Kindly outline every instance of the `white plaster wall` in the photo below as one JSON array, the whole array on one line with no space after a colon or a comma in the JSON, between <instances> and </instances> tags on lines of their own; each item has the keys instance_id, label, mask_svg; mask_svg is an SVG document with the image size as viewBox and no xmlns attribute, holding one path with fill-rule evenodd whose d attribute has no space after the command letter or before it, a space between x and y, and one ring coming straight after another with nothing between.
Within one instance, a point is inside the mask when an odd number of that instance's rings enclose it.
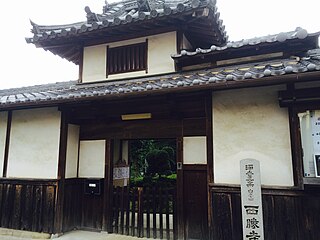
<instances>
[{"instance_id":1,"label":"white plaster wall","mask_svg":"<svg viewBox=\"0 0 320 240\"><path fill-rule=\"evenodd\" d=\"M2 173L3 168L4 158L5 144L6 140L7 122L7 112L0 112L0 173Z\"/></svg>"},{"instance_id":2,"label":"white plaster wall","mask_svg":"<svg viewBox=\"0 0 320 240\"><path fill-rule=\"evenodd\" d=\"M207 154L206 141L206 137L200 136L198 137L184 137L183 140L183 163L186 164L206 164L207 162Z\"/></svg>"},{"instance_id":3,"label":"white plaster wall","mask_svg":"<svg viewBox=\"0 0 320 240\"><path fill-rule=\"evenodd\" d=\"M79 177L90 178L104 178L105 153L106 141L104 140L91 140L89 141L80 141L79 162Z\"/></svg>"},{"instance_id":4,"label":"white plaster wall","mask_svg":"<svg viewBox=\"0 0 320 240\"><path fill-rule=\"evenodd\" d=\"M214 183L240 184L239 161L246 158L252 158L260 161L261 169L261 176L262 184L266 185L289 186L293 186L293 176L288 113L286 108L280 108L277 99L277 92L281 87L267 87L263 88L257 88L233 90L217 92L213 92L213 112L214 164Z\"/></svg>"},{"instance_id":5,"label":"white plaster wall","mask_svg":"<svg viewBox=\"0 0 320 240\"><path fill-rule=\"evenodd\" d=\"M67 151L66 156L66 170L65 177L68 178L76 178L77 176L78 155L79 149L79 130L80 130L79 126L70 124L68 126Z\"/></svg>"},{"instance_id":6,"label":"white plaster wall","mask_svg":"<svg viewBox=\"0 0 320 240\"><path fill-rule=\"evenodd\" d=\"M7 177L27 178L57 179L58 157L60 134L60 122L61 116L57 108L42 108L38 109L13 111L9 149L8 168Z\"/></svg>"},{"instance_id":7,"label":"white plaster wall","mask_svg":"<svg viewBox=\"0 0 320 240\"><path fill-rule=\"evenodd\" d=\"M176 53L177 49L176 48L176 32L170 32L151 36L116 42L86 47L84 48L83 65L83 72L82 81L83 83L99 81L111 80L138 77L148 76L158 74L166 73L175 71L174 62L171 57L171 54ZM144 71L128 72L130 73L113 74L106 77L106 61L107 57L106 50L108 45L110 48L145 42L146 40L148 38L148 74Z\"/></svg>"},{"instance_id":8,"label":"white plaster wall","mask_svg":"<svg viewBox=\"0 0 320 240\"><path fill-rule=\"evenodd\" d=\"M86 47L84 48L83 57L83 76L82 78L83 82L100 81L102 81L106 79L106 46L104 45L98 45L96 46L92 46Z\"/></svg>"}]
</instances>

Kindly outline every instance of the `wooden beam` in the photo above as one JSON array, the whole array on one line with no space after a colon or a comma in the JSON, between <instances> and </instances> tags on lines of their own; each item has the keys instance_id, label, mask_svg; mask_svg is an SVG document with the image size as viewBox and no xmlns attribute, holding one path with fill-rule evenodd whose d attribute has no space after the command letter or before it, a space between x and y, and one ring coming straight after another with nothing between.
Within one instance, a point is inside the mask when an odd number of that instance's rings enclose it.
<instances>
[{"instance_id":1,"label":"wooden beam","mask_svg":"<svg viewBox=\"0 0 320 240\"><path fill-rule=\"evenodd\" d=\"M8 160L10 145L10 138L11 130L12 116L12 112L11 110L7 112L7 122L6 137L5 144L4 155L3 172L2 176L5 178L6 176L7 178L7 172Z\"/></svg>"},{"instance_id":2,"label":"wooden beam","mask_svg":"<svg viewBox=\"0 0 320 240\"><path fill-rule=\"evenodd\" d=\"M65 181L66 159L67 146L68 130L68 126L66 113L62 111L61 114L60 140L59 146L58 167L58 177L57 175L58 182L56 194L56 205L55 210L54 229L54 233L59 235L62 234L63 230L63 216L65 185Z\"/></svg>"}]
</instances>

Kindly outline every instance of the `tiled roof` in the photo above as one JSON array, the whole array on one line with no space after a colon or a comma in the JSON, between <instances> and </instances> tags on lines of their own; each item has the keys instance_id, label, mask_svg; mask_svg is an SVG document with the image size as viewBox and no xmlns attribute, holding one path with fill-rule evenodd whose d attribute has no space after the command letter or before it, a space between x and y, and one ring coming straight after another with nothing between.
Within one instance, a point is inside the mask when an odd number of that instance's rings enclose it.
<instances>
[{"instance_id":1,"label":"tiled roof","mask_svg":"<svg viewBox=\"0 0 320 240\"><path fill-rule=\"evenodd\" d=\"M85 7L85 11L87 15L87 21L64 25L39 25L31 21L33 27L32 31L35 35L31 38L26 38L28 43L35 43L47 40L49 40L84 34L101 29L106 29L122 25L125 25L136 22L142 22L146 20L162 19L165 17L172 16L189 12L198 8L206 8L211 9L215 17L217 29L222 38L227 39L227 37L224 26L219 18L220 14L215 7L216 1L214 0L124 0L124 1L108 4L107 2L103 9L103 14L97 14L92 12L89 7Z\"/></svg>"},{"instance_id":2,"label":"tiled roof","mask_svg":"<svg viewBox=\"0 0 320 240\"><path fill-rule=\"evenodd\" d=\"M148 77L123 81L114 81L90 84L77 84L75 81L71 82L66 82L14 89L4 90L0 90L0 110L9 107L20 107L34 105L58 104L64 102L84 101L94 99L102 99L110 97L116 97L127 96L146 93L148 94L184 90L207 89L212 89L216 87L226 88L230 85L237 82L241 84L245 83L249 84L254 81L258 81L266 83L274 77L279 76L299 74L309 72L319 73L320 78L320 49L309 50L306 56L301 58L295 57L264 62L232 66L225 68L217 68L186 72L160 76Z\"/></svg>"},{"instance_id":3,"label":"tiled roof","mask_svg":"<svg viewBox=\"0 0 320 240\"><path fill-rule=\"evenodd\" d=\"M296 28L294 31L288 32L282 32L277 34L260 37L258 37L250 39L246 39L238 41L233 41L227 42L224 46L220 46L212 45L210 48L206 49L197 48L195 51L191 51L183 50L178 54L174 54L173 53L172 58L176 59L180 58L184 56L192 56L204 54L210 54L210 53L227 51L230 49L236 49L247 46L254 46L266 43L285 42L289 40L298 39L304 39L310 36L319 36L320 32L310 34L304 29L300 28Z\"/></svg>"}]
</instances>

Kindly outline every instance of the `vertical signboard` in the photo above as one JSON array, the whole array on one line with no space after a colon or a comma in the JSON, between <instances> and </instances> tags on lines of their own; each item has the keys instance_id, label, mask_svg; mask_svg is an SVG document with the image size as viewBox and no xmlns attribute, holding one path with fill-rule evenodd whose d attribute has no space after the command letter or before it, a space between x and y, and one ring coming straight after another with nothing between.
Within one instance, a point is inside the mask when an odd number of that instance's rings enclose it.
<instances>
[{"instance_id":1,"label":"vertical signboard","mask_svg":"<svg viewBox=\"0 0 320 240\"><path fill-rule=\"evenodd\" d=\"M262 208L261 189L260 166L259 161L252 159L245 159L240 162L241 189L242 224L243 226L243 240L264 240L263 223L263 215Z\"/></svg>"}]
</instances>

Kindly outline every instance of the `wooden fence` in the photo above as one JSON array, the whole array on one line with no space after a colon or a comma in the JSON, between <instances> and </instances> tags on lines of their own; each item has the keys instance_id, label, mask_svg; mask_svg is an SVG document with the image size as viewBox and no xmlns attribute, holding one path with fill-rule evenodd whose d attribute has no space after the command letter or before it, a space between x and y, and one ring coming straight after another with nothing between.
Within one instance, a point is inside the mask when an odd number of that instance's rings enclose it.
<instances>
[{"instance_id":1,"label":"wooden fence","mask_svg":"<svg viewBox=\"0 0 320 240\"><path fill-rule=\"evenodd\" d=\"M54 221L54 215L56 191L57 182L52 180L27 180L5 179L0 179L0 227L38 232L53 233Z\"/></svg>"},{"instance_id":2,"label":"wooden fence","mask_svg":"<svg viewBox=\"0 0 320 240\"><path fill-rule=\"evenodd\" d=\"M112 221L113 225L113 232L119 234L151 238L170 239L174 239L175 227L174 219L175 205L175 188L153 187L136 187L132 188L128 187L116 187L113 191L113 217Z\"/></svg>"},{"instance_id":3,"label":"wooden fence","mask_svg":"<svg viewBox=\"0 0 320 240\"><path fill-rule=\"evenodd\" d=\"M264 227L265 240L299 240L303 239L314 240L319 239L320 233L320 189L316 188L309 191L289 190L263 190L262 202L263 206ZM211 221L212 227L210 230L210 239L233 240L242 239L241 199L240 192L240 188L225 187L215 187L211 189L212 217Z\"/></svg>"}]
</instances>

